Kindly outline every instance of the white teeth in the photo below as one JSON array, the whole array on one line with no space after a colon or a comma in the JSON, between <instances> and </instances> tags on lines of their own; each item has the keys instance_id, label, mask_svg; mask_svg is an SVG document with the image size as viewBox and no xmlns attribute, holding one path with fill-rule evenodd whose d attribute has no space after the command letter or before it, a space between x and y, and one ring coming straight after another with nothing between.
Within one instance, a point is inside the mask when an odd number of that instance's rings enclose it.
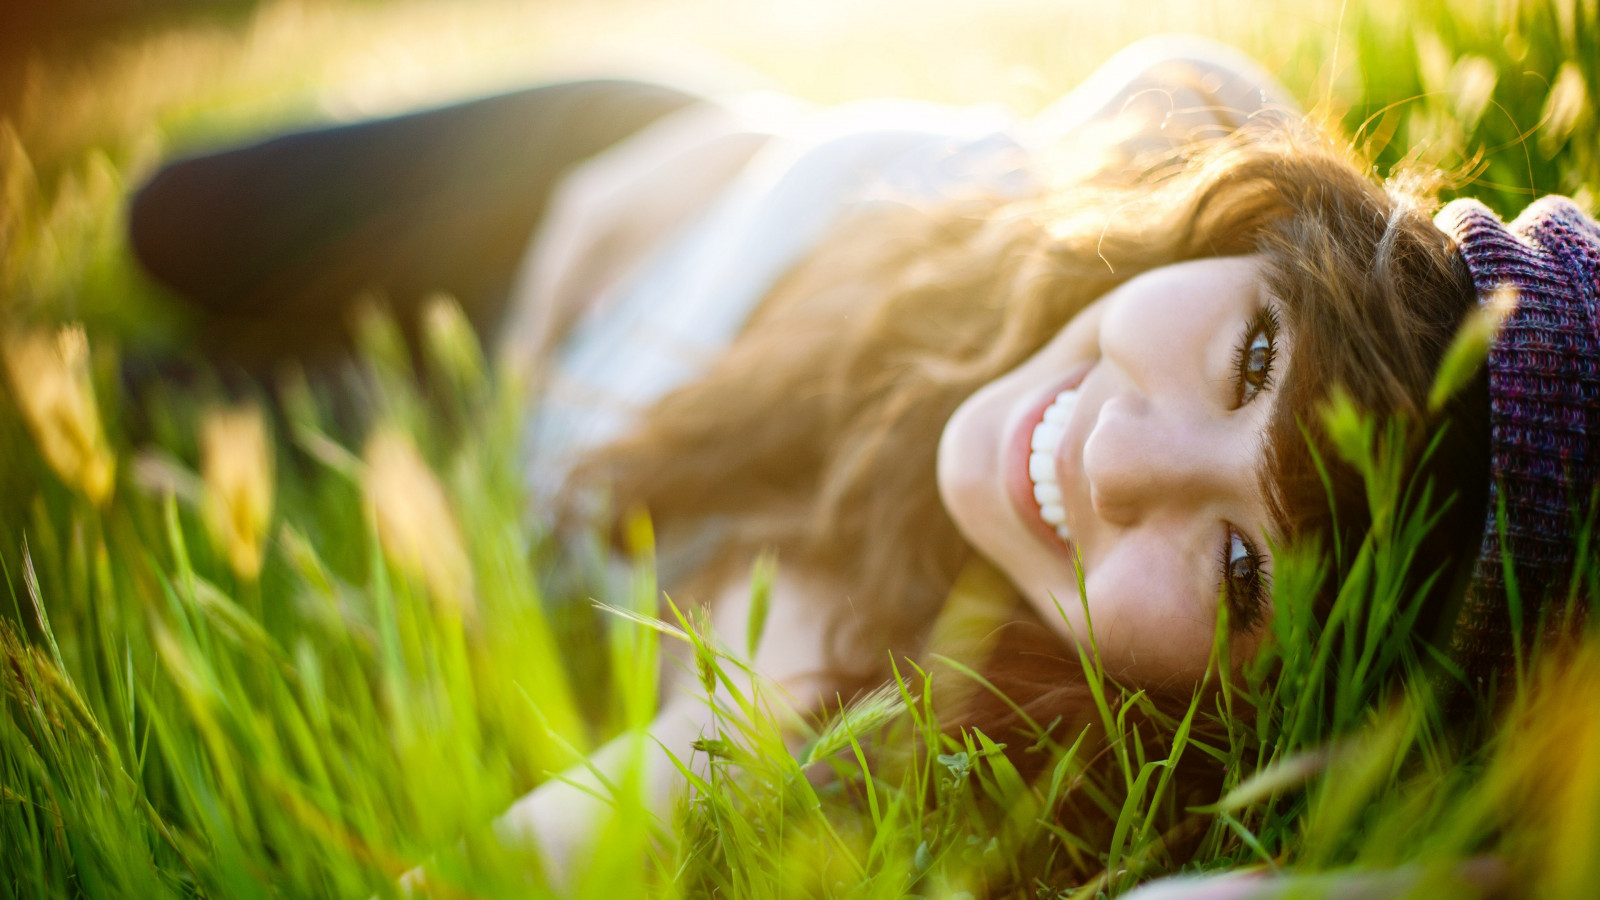
<instances>
[{"instance_id":1,"label":"white teeth","mask_svg":"<svg viewBox=\"0 0 1600 900\"><path fill-rule=\"evenodd\" d=\"M1065 436L1065 431L1077 403L1077 390L1068 390L1060 393L1044 411L1041 420L1035 427L1031 435L1029 463L1029 475L1033 483L1035 500L1039 505L1041 518L1054 529L1063 542L1070 542L1071 536L1065 523L1066 517L1064 502L1055 467L1055 454Z\"/></svg>"},{"instance_id":2,"label":"white teeth","mask_svg":"<svg viewBox=\"0 0 1600 900\"><path fill-rule=\"evenodd\" d=\"M1029 456L1029 469L1030 477L1036 485L1040 483L1057 483L1053 465L1053 457L1046 453L1034 452Z\"/></svg>"},{"instance_id":3,"label":"white teeth","mask_svg":"<svg viewBox=\"0 0 1600 900\"><path fill-rule=\"evenodd\" d=\"M1031 445L1032 450L1040 452L1051 453L1060 443L1064 435L1065 428L1042 421L1033 431Z\"/></svg>"}]
</instances>

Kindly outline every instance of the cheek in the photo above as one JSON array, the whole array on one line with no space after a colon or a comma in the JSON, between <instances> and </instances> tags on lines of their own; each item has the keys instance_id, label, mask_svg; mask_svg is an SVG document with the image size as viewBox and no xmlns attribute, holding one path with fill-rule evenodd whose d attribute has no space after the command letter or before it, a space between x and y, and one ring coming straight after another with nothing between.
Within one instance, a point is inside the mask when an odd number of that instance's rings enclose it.
<instances>
[{"instance_id":1,"label":"cheek","mask_svg":"<svg viewBox=\"0 0 1600 900\"><path fill-rule=\"evenodd\" d=\"M943 502L958 525L979 510L990 511L997 490L1001 490L1000 456L1007 428L1017 407L1073 367L1097 356L1095 337L1104 308L1103 302L1097 301L1071 320L1050 342L1009 372L984 385L957 408L941 433L937 461L937 483Z\"/></svg>"},{"instance_id":2,"label":"cheek","mask_svg":"<svg viewBox=\"0 0 1600 900\"><path fill-rule=\"evenodd\" d=\"M1135 535L1122 542L1086 575L1085 586L1097 644L1107 669L1145 685L1177 677L1196 680L1205 670L1213 646L1216 624L1215 599L1204 587L1197 587L1193 564L1193 550L1155 537Z\"/></svg>"}]
</instances>

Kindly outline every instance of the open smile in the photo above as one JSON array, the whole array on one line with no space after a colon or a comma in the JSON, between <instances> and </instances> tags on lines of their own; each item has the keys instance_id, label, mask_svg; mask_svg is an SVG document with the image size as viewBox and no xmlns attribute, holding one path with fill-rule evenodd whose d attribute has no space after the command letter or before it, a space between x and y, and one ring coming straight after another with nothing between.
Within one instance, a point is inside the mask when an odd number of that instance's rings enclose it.
<instances>
[{"instance_id":1,"label":"open smile","mask_svg":"<svg viewBox=\"0 0 1600 900\"><path fill-rule=\"evenodd\" d=\"M1076 408L1080 386L1094 364L1086 363L1035 401L1014 424L1008 439L1006 477L1008 493L1017 514L1046 545L1072 556L1072 536L1067 523L1065 498L1061 487L1057 462L1068 424Z\"/></svg>"}]
</instances>

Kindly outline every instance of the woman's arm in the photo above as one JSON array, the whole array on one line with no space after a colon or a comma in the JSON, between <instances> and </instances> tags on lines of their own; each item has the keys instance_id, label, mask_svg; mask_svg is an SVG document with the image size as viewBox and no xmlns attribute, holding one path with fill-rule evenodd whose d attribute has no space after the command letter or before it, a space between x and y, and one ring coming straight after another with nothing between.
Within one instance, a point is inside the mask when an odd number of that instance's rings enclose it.
<instances>
[{"instance_id":1,"label":"woman's arm","mask_svg":"<svg viewBox=\"0 0 1600 900\"><path fill-rule=\"evenodd\" d=\"M706 208L771 137L735 111L711 102L704 102L657 122L573 169L559 182L512 292L510 313L497 350L525 378L533 361L542 360L581 313L602 294L630 274L650 254Z\"/></svg>"},{"instance_id":2,"label":"woman's arm","mask_svg":"<svg viewBox=\"0 0 1600 900\"><path fill-rule=\"evenodd\" d=\"M603 781L618 783L633 757L635 735L622 735L598 750L581 766L577 766L524 796L495 823L496 833L509 844L532 844L542 853L549 878L559 886L584 869L595 839L611 808ZM828 636L825 617L818 612L840 588L828 579L799 571L785 571L773 581L768 616L752 664L760 677L762 698L780 719L792 722L817 710L827 701L834 684L823 669ZM706 759L693 751L693 742L713 729L713 709L695 677L679 678L650 728L642 754L646 806L658 816L666 815L684 784L673 758L701 769ZM743 577L730 581L711 605L711 625L717 641L740 656L747 644L751 602L751 579Z\"/></svg>"}]
</instances>

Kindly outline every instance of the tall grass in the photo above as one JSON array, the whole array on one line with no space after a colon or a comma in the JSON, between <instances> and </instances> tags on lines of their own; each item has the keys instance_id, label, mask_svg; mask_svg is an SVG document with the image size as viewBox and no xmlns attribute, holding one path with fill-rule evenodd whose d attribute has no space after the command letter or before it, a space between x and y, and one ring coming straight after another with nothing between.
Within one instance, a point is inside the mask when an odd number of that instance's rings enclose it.
<instances>
[{"instance_id":1,"label":"tall grass","mask_svg":"<svg viewBox=\"0 0 1600 900\"><path fill-rule=\"evenodd\" d=\"M485 361L453 305L433 306L420 355L428 391L393 324L371 315L361 324L365 427L342 423L327 392L289 369L279 382L280 416L250 389L174 388L133 403L122 397L118 351L180 344L186 322L131 271L119 234L122 192L161 152L164 133L197 140L293 117L314 105L316 85L337 80L340 43L367 26L404 42L427 30L469 36L508 19L578 29L585 17L542 7L489 7L457 20L445 7L269 4L243 35L173 31L84 62L93 78L46 80L39 95L74 113L65 126L35 102L1 129L0 282L9 342L33 341L45 362L10 380L0 408L0 875L2 896L386 896L420 862L440 894L628 896L1098 896L1175 869L1192 848L1191 869L1282 869L1315 896L1319 873L1400 882L1420 896L1457 897L1489 856L1532 896L1586 896L1600 873L1600 642L1590 637L1557 656L1526 653L1504 714L1443 704L1437 667L1406 627L1415 603L1394 588L1420 535L1437 516L1468 514L1391 475L1387 424L1336 413L1350 460L1366 469L1377 530L1357 549L1330 613L1312 615L1311 599L1332 575L1318 554L1288 552L1278 565L1272 639L1239 681L1213 678L1179 710L1115 685L1084 652L1102 722L1087 736L1038 724L1026 741L941 726L950 691L984 690L969 650L899 664L900 678L801 735L774 718L732 649L716 646L692 614L662 622L647 527L636 528L631 572L578 571L526 522L515 450L522 401ZM1592 0L1495 4L1253 10L1234 2L1160 9L1167 25L1218 34L1269 60L1310 104L1339 119L1384 167L1411 160L1454 169L1462 192L1511 213L1532 193L1563 190L1591 204L1600 179L1600 19ZM1041 32L1120 42L1149 26L1085 9L1026 6L980 16L941 7L922 55L896 50L897 73L850 57L826 74L765 32L783 23L740 19L749 46L728 33L704 39L816 98L900 87L943 100L996 96L1026 107L1067 86L1104 52L1071 62ZM614 782L616 813L587 863L551 889L536 851L496 841L488 824L516 798L618 732L638 731L658 702L661 641L681 643L719 716L685 765L690 788L668 823L650 819L638 777ZM840 22L798 42L816 52L871 40L871 16L829 8ZM1576 596L1600 595L1600 568L1585 530ZM1223 773L1202 802L1179 790L1195 762ZM948 65L951 51L978 28L977 69ZM286 99L239 108L228 101L287 82ZM87 321L89 355L47 323ZM90 475L104 461L115 471L109 491ZM667 21L653 5L634 4L644 22ZM962 588L983 595L981 572Z\"/></svg>"}]
</instances>

